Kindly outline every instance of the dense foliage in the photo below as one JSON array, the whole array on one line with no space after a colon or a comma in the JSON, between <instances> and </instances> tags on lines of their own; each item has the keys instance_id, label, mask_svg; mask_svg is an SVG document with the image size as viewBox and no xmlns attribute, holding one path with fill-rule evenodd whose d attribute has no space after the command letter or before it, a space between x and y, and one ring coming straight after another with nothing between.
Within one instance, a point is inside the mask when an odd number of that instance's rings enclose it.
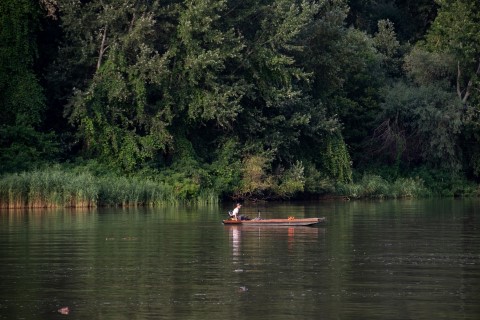
<instances>
[{"instance_id":1,"label":"dense foliage","mask_svg":"<svg viewBox=\"0 0 480 320\"><path fill-rule=\"evenodd\" d=\"M336 193L356 197L377 195L412 196L438 191L436 177L453 183L442 187L441 194L466 194L480 177L480 81L480 3L475 0L378 0L374 1L318 0L168 0L3 0L0 4L0 170L3 186L23 177L40 176L39 170L54 163L62 165L61 174L78 178L78 170L101 179L128 179L128 185L137 181L152 181L152 189L162 186L173 197L183 200L217 197L239 199L283 199ZM98 202L100 186L95 185L96 195L86 203ZM383 187L372 190L372 183Z\"/></svg>"}]
</instances>

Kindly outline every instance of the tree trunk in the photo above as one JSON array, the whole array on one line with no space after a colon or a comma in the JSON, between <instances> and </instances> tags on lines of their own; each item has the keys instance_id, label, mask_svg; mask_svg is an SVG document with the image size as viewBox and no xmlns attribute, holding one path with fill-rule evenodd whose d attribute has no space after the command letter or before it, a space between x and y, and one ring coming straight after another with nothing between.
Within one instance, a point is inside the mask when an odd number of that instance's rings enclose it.
<instances>
[{"instance_id":1,"label":"tree trunk","mask_svg":"<svg viewBox=\"0 0 480 320\"><path fill-rule=\"evenodd\" d=\"M103 56L108 46L105 46L107 31L107 26L105 26L102 38L101 46L100 47L96 70L98 71L101 66Z\"/></svg>"},{"instance_id":2,"label":"tree trunk","mask_svg":"<svg viewBox=\"0 0 480 320\"><path fill-rule=\"evenodd\" d=\"M457 75L457 94L463 103L466 103L471 93L471 91L473 84L473 80L471 77L470 79L465 90L465 93L462 98L462 91L460 88L460 78L461 74L459 61L457 67L458 68ZM476 76L480 75L480 58L478 64L475 74Z\"/></svg>"}]
</instances>

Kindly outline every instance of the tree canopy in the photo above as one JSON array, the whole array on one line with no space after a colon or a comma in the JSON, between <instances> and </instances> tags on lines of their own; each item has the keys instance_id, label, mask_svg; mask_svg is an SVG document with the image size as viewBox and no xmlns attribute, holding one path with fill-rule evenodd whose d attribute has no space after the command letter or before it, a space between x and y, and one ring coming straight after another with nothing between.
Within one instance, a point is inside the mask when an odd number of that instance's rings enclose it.
<instances>
[{"instance_id":1,"label":"tree canopy","mask_svg":"<svg viewBox=\"0 0 480 320\"><path fill-rule=\"evenodd\" d=\"M480 173L479 78L480 72L480 4L473 0L372 1L316 0L147 0L3 0L0 5L0 172L15 172L54 162L95 161L111 171L126 175L142 172L157 179L183 181L185 185L213 188L220 194L236 198L287 198L300 194L327 192L325 182L352 183L355 173L375 171L386 166L394 173L407 176L419 168L444 170L476 180Z\"/></svg>"}]
</instances>

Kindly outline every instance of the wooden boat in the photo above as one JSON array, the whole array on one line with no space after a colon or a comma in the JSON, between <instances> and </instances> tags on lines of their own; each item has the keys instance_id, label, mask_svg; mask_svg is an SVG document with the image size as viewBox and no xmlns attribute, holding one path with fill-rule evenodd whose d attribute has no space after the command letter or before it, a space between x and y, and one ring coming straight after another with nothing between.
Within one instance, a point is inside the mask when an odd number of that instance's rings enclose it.
<instances>
[{"instance_id":1,"label":"wooden boat","mask_svg":"<svg viewBox=\"0 0 480 320\"><path fill-rule=\"evenodd\" d=\"M319 224L325 222L326 218L323 217L319 218L293 218L291 217L286 219L259 219L257 218L249 220L239 220L229 219L223 220L223 225L238 225L259 226L311 226Z\"/></svg>"}]
</instances>

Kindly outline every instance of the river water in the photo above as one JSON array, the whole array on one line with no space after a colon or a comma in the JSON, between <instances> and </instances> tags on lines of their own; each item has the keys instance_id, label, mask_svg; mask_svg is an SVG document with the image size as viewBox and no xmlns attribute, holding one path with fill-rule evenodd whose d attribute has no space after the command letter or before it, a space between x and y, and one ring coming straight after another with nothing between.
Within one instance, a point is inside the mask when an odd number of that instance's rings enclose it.
<instances>
[{"instance_id":1,"label":"river water","mask_svg":"<svg viewBox=\"0 0 480 320\"><path fill-rule=\"evenodd\" d=\"M4 211L0 213L0 319L281 319L480 319L480 199L429 199L425 200L284 203L253 205L245 204L240 212L253 217L260 213L263 218L284 217L327 217L327 224L320 227L257 227L223 226L221 222L233 205L195 208ZM68 315L57 312L62 307L69 307Z\"/></svg>"}]
</instances>

